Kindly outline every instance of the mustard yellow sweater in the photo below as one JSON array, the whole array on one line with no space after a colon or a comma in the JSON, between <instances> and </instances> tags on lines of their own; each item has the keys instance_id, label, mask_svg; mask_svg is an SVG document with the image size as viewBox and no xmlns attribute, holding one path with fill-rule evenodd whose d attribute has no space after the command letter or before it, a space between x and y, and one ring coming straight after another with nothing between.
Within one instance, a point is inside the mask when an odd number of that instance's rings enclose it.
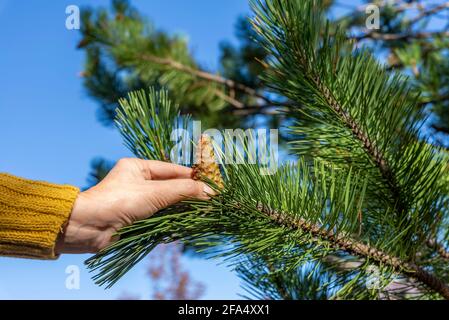
<instances>
[{"instance_id":1,"label":"mustard yellow sweater","mask_svg":"<svg viewBox=\"0 0 449 320\"><path fill-rule=\"evenodd\" d=\"M59 185L23 179L7 174L0 173L0 255L44 259L53 259L57 257L54 251L56 240L64 225L67 221L80 189L67 185Z\"/></svg>"}]
</instances>

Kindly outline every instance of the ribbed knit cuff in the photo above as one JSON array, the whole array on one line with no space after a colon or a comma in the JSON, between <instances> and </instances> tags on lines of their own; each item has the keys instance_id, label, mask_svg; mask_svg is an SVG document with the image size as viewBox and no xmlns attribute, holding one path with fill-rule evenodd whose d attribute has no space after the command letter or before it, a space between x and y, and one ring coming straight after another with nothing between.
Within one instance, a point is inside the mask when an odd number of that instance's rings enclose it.
<instances>
[{"instance_id":1,"label":"ribbed knit cuff","mask_svg":"<svg viewBox=\"0 0 449 320\"><path fill-rule=\"evenodd\" d=\"M58 258L54 251L57 238L68 219L79 192L78 188L68 185L59 185L23 179L7 174L0 173L0 255L45 259L53 259Z\"/></svg>"}]
</instances>

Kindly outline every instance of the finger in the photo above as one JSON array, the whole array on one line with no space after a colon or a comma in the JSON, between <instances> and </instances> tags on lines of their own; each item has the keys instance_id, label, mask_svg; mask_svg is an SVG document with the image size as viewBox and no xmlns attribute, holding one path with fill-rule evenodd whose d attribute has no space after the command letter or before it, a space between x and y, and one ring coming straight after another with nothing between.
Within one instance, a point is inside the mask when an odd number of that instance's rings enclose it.
<instances>
[{"instance_id":1,"label":"finger","mask_svg":"<svg viewBox=\"0 0 449 320\"><path fill-rule=\"evenodd\" d=\"M195 199L206 200L210 199L210 195L214 195L214 191L209 186L203 182L190 179L176 179L172 180L152 181L152 192L159 207L159 209L172 205L181 201L194 198Z\"/></svg>"},{"instance_id":2,"label":"finger","mask_svg":"<svg viewBox=\"0 0 449 320\"><path fill-rule=\"evenodd\" d=\"M187 179L191 178L192 174L192 169L188 167L183 166L167 162L158 161L152 160L146 160L138 159L145 179L150 180L157 180L180 179Z\"/></svg>"}]
</instances>

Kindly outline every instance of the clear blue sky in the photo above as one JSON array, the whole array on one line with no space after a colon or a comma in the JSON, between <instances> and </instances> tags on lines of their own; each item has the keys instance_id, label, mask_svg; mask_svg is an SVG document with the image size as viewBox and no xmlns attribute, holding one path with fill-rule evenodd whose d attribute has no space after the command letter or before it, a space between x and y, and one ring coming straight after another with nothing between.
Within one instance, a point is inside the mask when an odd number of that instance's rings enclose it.
<instances>
[{"instance_id":1,"label":"clear blue sky","mask_svg":"<svg viewBox=\"0 0 449 320\"><path fill-rule=\"evenodd\" d=\"M22 1L0 0L0 171L35 179L85 186L90 162L96 155L114 159L130 155L123 145L119 135L113 130L102 127L95 118L96 103L87 96L77 73L83 70L83 53L75 49L79 36L77 31L70 31L65 28L65 6L72 4L79 5L108 6L110 1L60 1ZM128 274L115 288L106 291L95 286L83 265L86 255L80 256L66 255L55 261L37 261L8 258L0 258L0 298L23 299L37 298L78 299L86 298L115 299L125 292L148 298L150 294L150 284L145 274L145 261ZM249 13L247 1L241 0L212 1L208 0L184 1L180 0L133 0L133 4L159 27L171 32L181 32L188 35L195 54L205 65L212 67L217 64L219 40L233 39L235 21L239 14ZM239 287L239 280L223 266L218 266L213 262L187 258L184 264L194 278L205 283L207 288L205 298L238 298L237 292L243 292ZM66 267L73 264L81 267L81 290L69 290L65 289Z\"/></svg>"}]
</instances>

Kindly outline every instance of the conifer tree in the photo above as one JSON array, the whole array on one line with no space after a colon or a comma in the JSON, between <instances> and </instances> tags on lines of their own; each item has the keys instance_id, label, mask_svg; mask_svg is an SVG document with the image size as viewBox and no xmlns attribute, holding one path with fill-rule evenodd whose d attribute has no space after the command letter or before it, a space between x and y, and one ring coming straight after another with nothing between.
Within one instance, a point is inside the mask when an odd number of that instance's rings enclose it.
<instances>
[{"instance_id":1,"label":"conifer tree","mask_svg":"<svg viewBox=\"0 0 449 320\"><path fill-rule=\"evenodd\" d=\"M98 284L111 286L159 244L179 241L209 257L225 257L245 281L249 297L280 299L449 299L448 240L449 179L448 155L440 148L428 142L421 130L425 116L418 86L400 73L388 70L374 58L370 51L356 46L356 42L347 35L346 24L327 22L325 12L329 2L323 1L253 0L252 33L256 42L252 48L259 58L258 65L226 47L223 64L232 79L203 70L192 59L183 40L146 29L142 18L124 2L115 2L115 17L101 11L94 17L92 11L85 11L82 46L88 51L86 85L92 94L103 101L107 117L114 117L127 146L137 157L167 161L175 143L169 138L173 129L189 127L190 116L207 119L209 125L217 124L224 113L231 115L222 125L248 125L251 115L282 111L275 117L266 116L272 124L281 119L289 152L296 156L297 162L282 164L274 175L261 175L257 164L222 165L223 186L203 177L218 193L209 201L188 201L163 210L154 216L119 231L120 240L87 261ZM126 92L149 85L154 88ZM111 63L121 67L111 70Z\"/></svg>"},{"instance_id":2,"label":"conifer tree","mask_svg":"<svg viewBox=\"0 0 449 320\"><path fill-rule=\"evenodd\" d=\"M424 109L427 114L433 114L430 120L431 132L435 134L434 140L438 144L448 147L448 143L445 139L449 133L449 90L447 78L449 71L448 55L449 41L449 2L444 0L437 1L401 0L389 1L377 0L375 1L366 1L365 5L352 7L348 14L335 21L343 27L352 31L352 37L359 45L363 45L384 56L387 70L394 71L400 71L409 75L410 80L417 90L422 92L417 106ZM365 27L366 15L366 7L371 4L376 4L380 9L380 21L378 30L370 30Z\"/></svg>"}]
</instances>

